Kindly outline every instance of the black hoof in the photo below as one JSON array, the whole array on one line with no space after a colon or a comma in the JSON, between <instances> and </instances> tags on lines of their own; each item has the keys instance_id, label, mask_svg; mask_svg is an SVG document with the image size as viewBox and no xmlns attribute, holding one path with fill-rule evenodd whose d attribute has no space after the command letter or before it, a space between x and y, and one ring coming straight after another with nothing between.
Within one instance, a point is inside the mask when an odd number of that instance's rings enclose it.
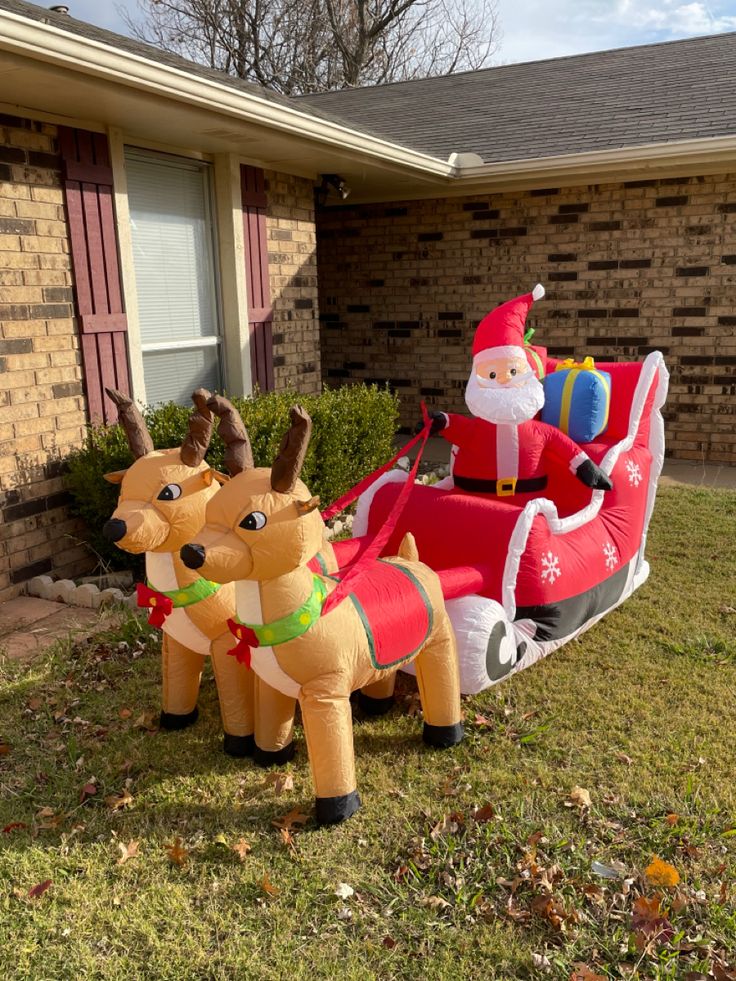
<instances>
[{"instance_id":1,"label":"black hoof","mask_svg":"<svg viewBox=\"0 0 736 981\"><path fill-rule=\"evenodd\" d=\"M361 804L357 790L345 795L328 798L316 798L315 805L315 815L318 824L334 824L345 820L357 812Z\"/></svg>"},{"instance_id":2,"label":"black hoof","mask_svg":"<svg viewBox=\"0 0 736 981\"><path fill-rule=\"evenodd\" d=\"M254 744L253 759L256 764L265 768L282 765L290 761L294 756L296 751L295 742L292 740L288 745L279 750L272 751L264 750Z\"/></svg>"},{"instance_id":3,"label":"black hoof","mask_svg":"<svg viewBox=\"0 0 736 981\"><path fill-rule=\"evenodd\" d=\"M190 713L182 714L169 713L162 710L160 717L160 728L171 731L183 730L196 722L198 718L198 707L196 706Z\"/></svg>"},{"instance_id":4,"label":"black hoof","mask_svg":"<svg viewBox=\"0 0 736 981\"><path fill-rule=\"evenodd\" d=\"M367 695L359 690L357 697L357 703L360 708L366 715L373 716L380 716L389 712L394 704L394 698L391 696L384 698L375 698Z\"/></svg>"},{"instance_id":5,"label":"black hoof","mask_svg":"<svg viewBox=\"0 0 736 981\"><path fill-rule=\"evenodd\" d=\"M223 749L226 754L238 758L243 758L252 756L255 749L255 744L254 735L238 736L224 733L223 742Z\"/></svg>"},{"instance_id":6,"label":"black hoof","mask_svg":"<svg viewBox=\"0 0 736 981\"><path fill-rule=\"evenodd\" d=\"M427 745L437 748L449 748L461 742L464 737L464 729L462 723L446 726L434 726L424 722L423 739Z\"/></svg>"}]
</instances>

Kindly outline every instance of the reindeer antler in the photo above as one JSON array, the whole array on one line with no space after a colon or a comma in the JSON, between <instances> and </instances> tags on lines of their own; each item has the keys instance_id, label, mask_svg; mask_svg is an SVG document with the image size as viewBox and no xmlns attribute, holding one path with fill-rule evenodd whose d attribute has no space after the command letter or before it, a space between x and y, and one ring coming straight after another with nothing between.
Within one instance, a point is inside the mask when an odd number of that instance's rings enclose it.
<instances>
[{"instance_id":1,"label":"reindeer antler","mask_svg":"<svg viewBox=\"0 0 736 981\"><path fill-rule=\"evenodd\" d=\"M182 444L180 454L183 464L192 467L198 467L202 462L209 446L214 424L211 412L206 402L212 397L210 392L204 389L197 389L192 395L192 399L195 405L195 409L190 415L188 424L189 428L188 433Z\"/></svg>"},{"instance_id":2,"label":"reindeer antler","mask_svg":"<svg viewBox=\"0 0 736 981\"><path fill-rule=\"evenodd\" d=\"M240 415L232 404L225 398L221 396L213 396L207 400L206 406L219 417L218 432L225 444L225 465L231 476L253 468L254 464L251 446L248 435Z\"/></svg>"},{"instance_id":3,"label":"reindeer antler","mask_svg":"<svg viewBox=\"0 0 736 981\"><path fill-rule=\"evenodd\" d=\"M118 390L106 388L106 393L117 407L118 411L118 418L126 433L129 445L134 457L137 459L153 451L154 447L145 422L138 408L129 396L125 395Z\"/></svg>"},{"instance_id":4,"label":"reindeer antler","mask_svg":"<svg viewBox=\"0 0 736 981\"><path fill-rule=\"evenodd\" d=\"M291 426L282 439L275 461L272 466L271 479L271 485L274 490L283 493L288 493L292 491L299 476L308 447L312 428L312 420L302 406L296 405L290 409Z\"/></svg>"}]
</instances>

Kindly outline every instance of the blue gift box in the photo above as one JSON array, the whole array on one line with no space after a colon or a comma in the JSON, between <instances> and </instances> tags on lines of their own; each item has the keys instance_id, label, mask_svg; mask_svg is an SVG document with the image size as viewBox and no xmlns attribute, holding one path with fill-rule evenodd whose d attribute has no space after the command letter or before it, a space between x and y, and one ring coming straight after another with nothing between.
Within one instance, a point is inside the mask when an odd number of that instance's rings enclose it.
<instances>
[{"instance_id":1,"label":"blue gift box","mask_svg":"<svg viewBox=\"0 0 736 981\"><path fill-rule=\"evenodd\" d=\"M577 443L588 443L604 432L607 426L610 406L611 378L610 374L595 368L594 360L588 356L581 364L569 359L558 365L555 371L544 378L545 402L541 416L543 422L556 426Z\"/></svg>"}]
</instances>

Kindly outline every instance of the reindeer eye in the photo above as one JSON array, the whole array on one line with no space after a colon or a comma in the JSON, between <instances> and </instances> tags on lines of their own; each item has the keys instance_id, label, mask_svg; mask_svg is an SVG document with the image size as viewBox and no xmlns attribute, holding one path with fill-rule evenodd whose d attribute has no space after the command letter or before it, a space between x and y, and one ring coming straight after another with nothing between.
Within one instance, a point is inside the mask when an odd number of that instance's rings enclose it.
<instances>
[{"instance_id":1,"label":"reindeer eye","mask_svg":"<svg viewBox=\"0 0 736 981\"><path fill-rule=\"evenodd\" d=\"M244 529L251 531L261 530L267 524L267 518L265 514L259 511L255 511L250 513L241 521L239 526Z\"/></svg>"},{"instance_id":2,"label":"reindeer eye","mask_svg":"<svg viewBox=\"0 0 736 981\"><path fill-rule=\"evenodd\" d=\"M172 483L165 486L158 496L157 500L170 501L178 499L182 493L182 488L177 484Z\"/></svg>"}]
</instances>

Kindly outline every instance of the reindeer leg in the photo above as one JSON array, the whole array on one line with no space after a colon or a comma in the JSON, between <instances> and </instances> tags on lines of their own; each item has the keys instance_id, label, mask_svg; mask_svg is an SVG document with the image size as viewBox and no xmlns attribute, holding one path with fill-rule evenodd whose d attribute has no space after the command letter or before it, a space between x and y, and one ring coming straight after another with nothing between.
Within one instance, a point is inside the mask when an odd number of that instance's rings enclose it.
<instances>
[{"instance_id":1,"label":"reindeer leg","mask_svg":"<svg viewBox=\"0 0 736 981\"><path fill-rule=\"evenodd\" d=\"M394 702L393 696L396 677L396 671L384 671L381 678L377 681L364 686L358 693L357 703L366 715L375 716L385 715L393 706Z\"/></svg>"},{"instance_id":2,"label":"reindeer leg","mask_svg":"<svg viewBox=\"0 0 736 981\"><path fill-rule=\"evenodd\" d=\"M253 755L254 745L254 673L227 652L233 647L233 636L228 632L214 639L211 649L211 657L217 688L224 733L223 744L224 753L240 758Z\"/></svg>"},{"instance_id":3,"label":"reindeer leg","mask_svg":"<svg viewBox=\"0 0 736 981\"><path fill-rule=\"evenodd\" d=\"M454 633L446 612L442 611L437 617L438 622L428 642L418 655L415 662L417 680L425 719L423 734L424 742L433 747L447 748L457 744L463 739L464 733L461 717L459 674Z\"/></svg>"},{"instance_id":4,"label":"reindeer leg","mask_svg":"<svg viewBox=\"0 0 736 981\"><path fill-rule=\"evenodd\" d=\"M360 799L357 793L352 732L352 718L349 693L340 694L325 689L326 678L322 677L319 681L319 687L303 686L299 697L310 763L316 795L316 819L319 824L337 823L349 817L360 808Z\"/></svg>"},{"instance_id":5,"label":"reindeer leg","mask_svg":"<svg viewBox=\"0 0 736 981\"><path fill-rule=\"evenodd\" d=\"M181 730L194 723L198 716L197 702L204 659L203 655L192 651L164 632L162 640L162 710L160 718L161 728L169 730Z\"/></svg>"},{"instance_id":6,"label":"reindeer leg","mask_svg":"<svg viewBox=\"0 0 736 981\"><path fill-rule=\"evenodd\" d=\"M293 696L286 695L270 686L256 675L255 682L255 714L256 741L253 757L255 763L265 767L284 764L293 758L295 751L293 736L293 727L295 704Z\"/></svg>"}]
</instances>

